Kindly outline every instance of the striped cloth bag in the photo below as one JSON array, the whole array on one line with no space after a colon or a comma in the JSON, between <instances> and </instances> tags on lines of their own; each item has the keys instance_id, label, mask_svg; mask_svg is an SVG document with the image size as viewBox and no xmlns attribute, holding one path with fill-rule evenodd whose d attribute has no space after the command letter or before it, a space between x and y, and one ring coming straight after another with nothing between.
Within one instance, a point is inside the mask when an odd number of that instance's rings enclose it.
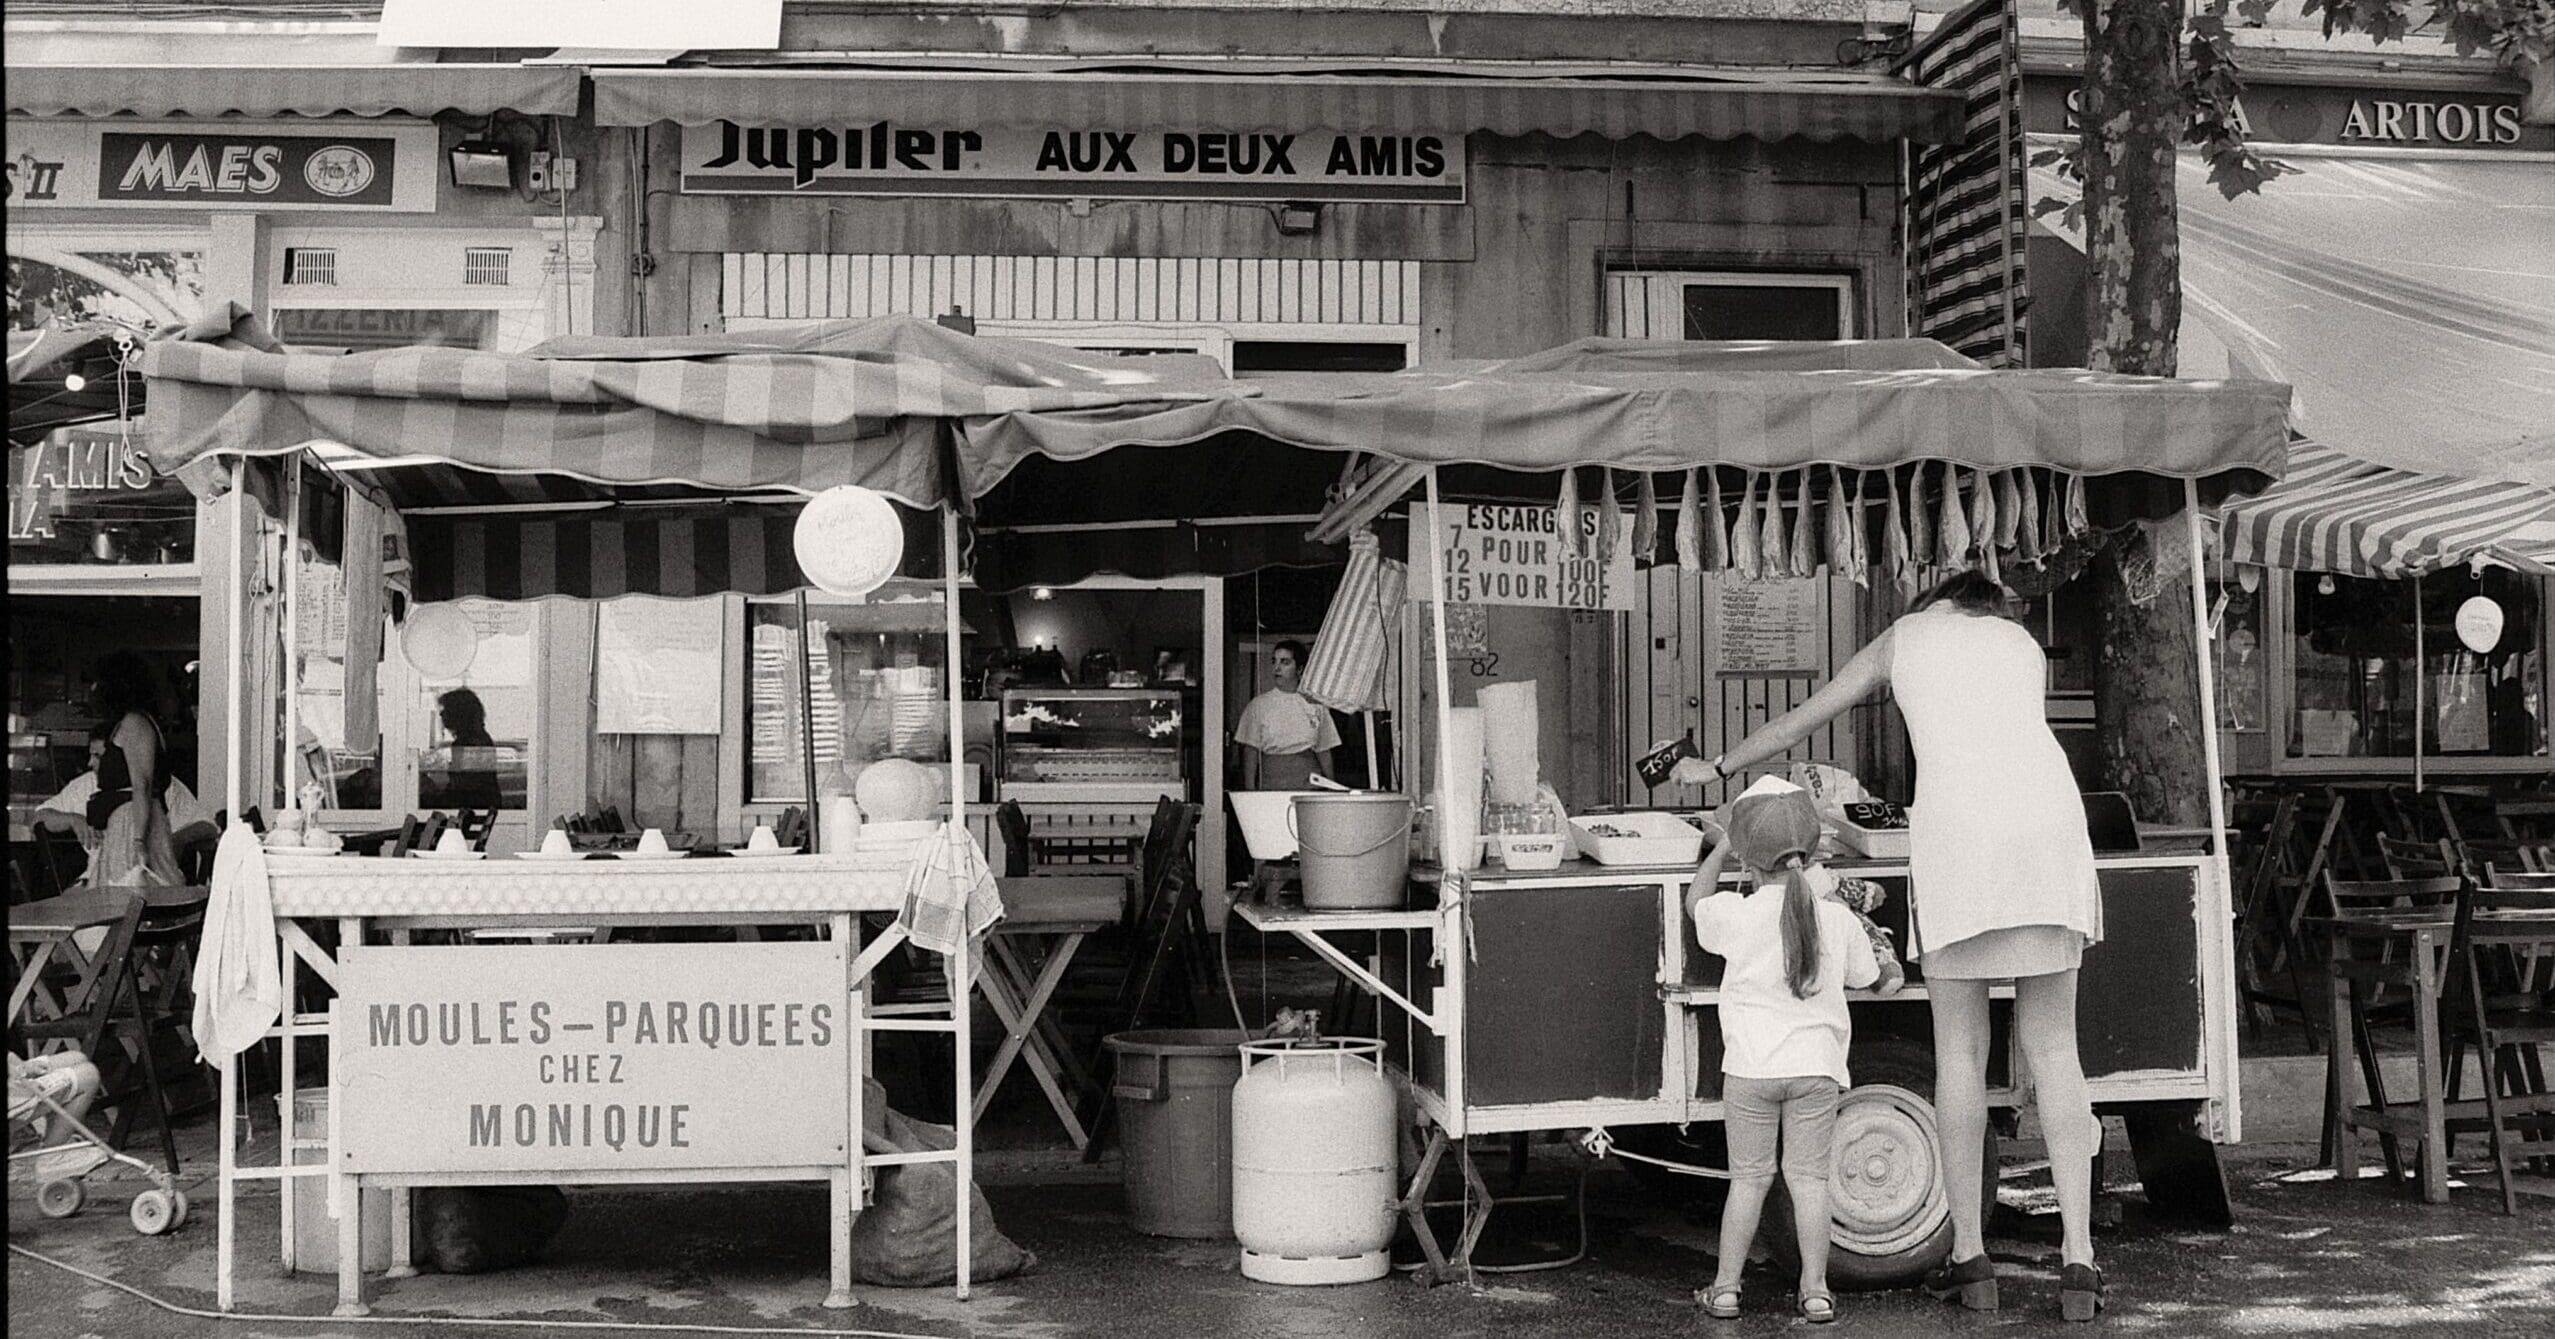
<instances>
[{"instance_id":1,"label":"striped cloth bag","mask_svg":"<svg viewBox=\"0 0 2555 1339\"><path fill-rule=\"evenodd\" d=\"M1351 554L1339 589L1326 615L1299 682L1298 692L1317 704L1341 711L1376 711L1391 707L1386 675L1392 643L1409 582L1406 564L1383 558L1378 537L1364 530L1351 539Z\"/></svg>"}]
</instances>

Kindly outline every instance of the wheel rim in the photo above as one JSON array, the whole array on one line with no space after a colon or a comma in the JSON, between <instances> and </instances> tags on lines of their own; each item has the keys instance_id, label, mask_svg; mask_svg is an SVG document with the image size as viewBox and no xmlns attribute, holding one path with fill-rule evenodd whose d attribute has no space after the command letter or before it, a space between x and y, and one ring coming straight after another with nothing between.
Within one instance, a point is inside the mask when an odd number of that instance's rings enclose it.
<instances>
[{"instance_id":1,"label":"wheel rim","mask_svg":"<svg viewBox=\"0 0 2555 1339\"><path fill-rule=\"evenodd\" d=\"M157 1235L170 1225L172 1207L160 1192L146 1192L135 1199L130 1212L137 1230L149 1235Z\"/></svg>"},{"instance_id":2,"label":"wheel rim","mask_svg":"<svg viewBox=\"0 0 2555 1339\"><path fill-rule=\"evenodd\" d=\"M57 1218L70 1216L78 1210L84 1198L83 1188L77 1181L64 1180L44 1183L38 1187L38 1210L47 1216Z\"/></svg>"},{"instance_id":3,"label":"wheel rim","mask_svg":"<svg viewBox=\"0 0 2555 1339\"><path fill-rule=\"evenodd\" d=\"M1839 1249L1876 1257L1895 1254L1918 1246L1948 1219L1948 1203L1938 1158L1933 1107L1926 1099L1905 1088L1875 1083L1850 1089L1840 1100L1833 1144L1829 1202L1832 1243Z\"/></svg>"}]
</instances>

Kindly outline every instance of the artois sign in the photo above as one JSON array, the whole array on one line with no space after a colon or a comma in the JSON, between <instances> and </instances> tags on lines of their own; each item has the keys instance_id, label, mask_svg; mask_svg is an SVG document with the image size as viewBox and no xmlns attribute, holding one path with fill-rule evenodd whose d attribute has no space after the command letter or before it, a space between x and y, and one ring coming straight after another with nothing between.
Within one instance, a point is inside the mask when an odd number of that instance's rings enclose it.
<instances>
[{"instance_id":1,"label":"artois sign","mask_svg":"<svg viewBox=\"0 0 2555 1339\"><path fill-rule=\"evenodd\" d=\"M888 121L840 126L780 126L722 121L684 129L681 190L692 194L945 196L1350 201L1453 204L1464 200L1464 141L1458 134L1424 132L1355 134L1320 129L1282 132L1094 127L983 127L906 125Z\"/></svg>"}]
</instances>

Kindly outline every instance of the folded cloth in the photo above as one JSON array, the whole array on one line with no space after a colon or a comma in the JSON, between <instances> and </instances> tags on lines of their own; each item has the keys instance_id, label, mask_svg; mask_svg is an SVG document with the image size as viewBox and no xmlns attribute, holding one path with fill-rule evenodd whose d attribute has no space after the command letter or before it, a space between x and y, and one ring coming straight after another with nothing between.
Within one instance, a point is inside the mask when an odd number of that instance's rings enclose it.
<instances>
[{"instance_id":1,"label":"folded cloth","mask_svg":"<svg viewBox=\"0 0 2555 1339\"><path fill-rule=\"evenodd\" d=\"M230 1059L260 1040L280 1015L284 995L265 852L258 835L245 821L233 818L217 846L192 982L195 1000L191 1031L204 1060L226 1070Z\"/></svg>"},{"instance_id":2,"label":"folded cloth","mask_svg":"<svg viewBox=\"0 0 2555 1339\"><path fill-rule=\"evenodd\" d=\"M915 843L907 876L899 924L912 942L932 952L948 955L1001 920L1005 913L996 880L975 837L957 824L944 823L936 837Z\"/></svg>"}]
</instances>

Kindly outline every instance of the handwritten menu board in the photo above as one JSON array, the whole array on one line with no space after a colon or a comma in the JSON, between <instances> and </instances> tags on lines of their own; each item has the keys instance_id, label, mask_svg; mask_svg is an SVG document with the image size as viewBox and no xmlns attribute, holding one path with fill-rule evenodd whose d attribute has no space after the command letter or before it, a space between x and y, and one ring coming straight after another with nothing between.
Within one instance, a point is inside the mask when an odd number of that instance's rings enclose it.
<instances>
[{"instance_id":1,"label":"handwritten menu board","mask_svg":"<svg viewBox=\"0 0 2555 1339\"><path fill-rule=\"evenodd\" d=\"M597 624L596 731L603 734L718 734L724 613L717 599L673 600L630 597L601 604Z\"/></svg>"},{"instance_id":2,"label":"handwritten menu board","mask_svg":"<svg viewBox=\"0 0 2555 1339\"><path fill-rule=\"evenodd\" d=\"M1445 508L1440 550L1445 560L1445 589L1450 605L1494 605L1629 611L1635 571L1630 543L1619 539L1610 555L1598 555L1598 508L1578 508L1576 552L1563 544L1557 507L1489 504L1466 504ZM1429 552L1414 552L1414 592L1427 599Z\"/></svg>"},{"instance_id":3,"label":"handwritten menu board","mask_svg":"<svg viewBox=\"0 0 2555 1339\"><path fill-rule=\"evenodd\" d=\"M1826 613L1821 602L1821 578L1749 581L1726 579L1715 583L1718 642L1716 673L1722 677L1813 677L1825 673Z\"/></svg>"}]
</instances>

